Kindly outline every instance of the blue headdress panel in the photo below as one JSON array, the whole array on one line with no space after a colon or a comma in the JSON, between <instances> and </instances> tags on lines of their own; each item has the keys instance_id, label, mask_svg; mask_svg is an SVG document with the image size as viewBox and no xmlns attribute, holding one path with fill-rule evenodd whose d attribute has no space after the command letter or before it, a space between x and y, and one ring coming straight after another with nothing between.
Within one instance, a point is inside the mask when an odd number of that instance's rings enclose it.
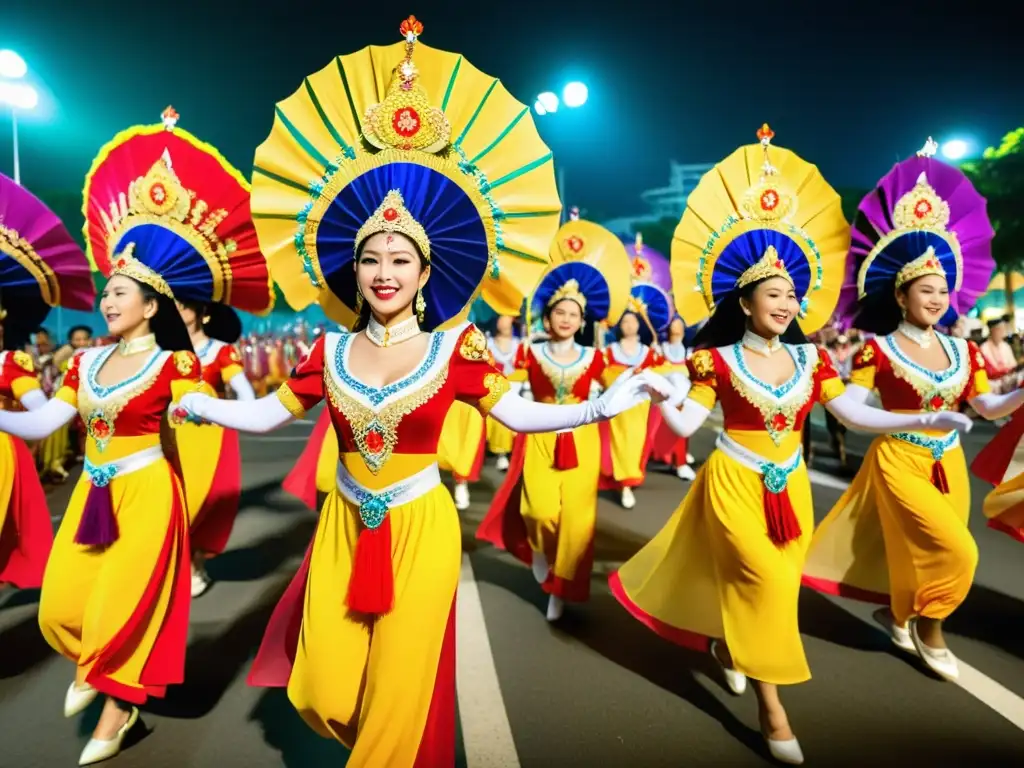
<instances>
[{"instance_id":1,"label":"blue headdress panel","mask_svg":"<svg viewBox=\"0 0 1024 768\"><path fill-rule=\"evenodd\" d=\"M594 266L581 262L566 262L555 267L547 273L533 294L532 312L536 316L542 316L551 297L571 280L576 280L580 292L586 299L584 318L587 322L603 321L609 311L610 295L608 284L604 277Z\"/></svg>"},{"instance_id":2,"label":"blue headdress panel","mask_svg":"<svg viewBox=\"0 0 1024 768\"><path fill-rule=\"evenodd\" d=\"M410 162L394 162L366 171L341 189L319 223L316 242L320 267L331 290L350 307L355 303L356 281L353 267L355 238L359 230L381 204L388 192L397 189L402 193L406 209L425 230L430 242L431 275L424 289L426 304L425 327L436 327L456 316L470 301L483 281L488 265L489 253L487 235L478 208L462 187L442 173L426 166Z\"/></svg>"},{"instance_id":3,"label":"blue headdress panel","mask_svg":"<svg viewBox=\"0 0 1024 768\"><path fill-rule=\"evenodd\" d=\"M798 300L802 302L807 295L812 282L811 266L800 244L789 235L777 230L758 228L740 234L725 247L714 264L711 281L713 298L716 304L736 287L736 283L746 270L761 260L770 245L774 247L793 281Z\"/></svg>"},{"instance_id":4,"label":"blue headdress panel","mask_svg":"<svg viewBox=\"0 0 1024 768\"><path fill-rule=\"evenodd\" d=\"M114 255L122 253L129 244L134 244L133 257L158 274L166 281L177 300L185 302L211 303L214 296L214 280L209 264L189 241L172 230L157 224L142 224L131 228L122 235L115 246Z\"/></svg>"},{"instance_id":5,"label":"blue headdress panel","mask_svg":"<svg viewBox=\"0 0 1024 768\"><path fill-rule=\"evenodd\" d=\"M674 312L670 298L664 291L652 284L638 284L633 286L631 293L633 298L643 305L646 321L640 317L640 336L643 343L650 345L658 339L651 333L659 335L663 333L673 316Z\"/></svg>"}]
</instances>

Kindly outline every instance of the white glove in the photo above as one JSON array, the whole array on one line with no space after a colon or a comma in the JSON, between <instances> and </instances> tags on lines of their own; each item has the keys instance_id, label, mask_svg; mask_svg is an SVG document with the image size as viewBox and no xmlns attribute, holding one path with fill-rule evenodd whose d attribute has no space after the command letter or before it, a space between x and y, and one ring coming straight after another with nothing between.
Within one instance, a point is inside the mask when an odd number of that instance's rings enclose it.
<instances>
[{"instance_id":1,"label":"white glove","mask_svg":"<svg viewBox=\"0 0 1024 768\"><path fill-rule=\"evenodd\" d=\"M933 413L912 413L904 414L892 413L863 404L858 400L856 394L844 393L825 404L825 408L844 424L852 429L877 434L928 429L966 433L973 427L973 422L963 414L945 411Z\"/></svg>"},{"instance_id":2,"label":"white glove","mask_svg":"<svg viewBox=\"0 0 1024 768\"><path fill-rule=\"evenodd\" d=\"M47 401L40 407L27 412L20 412L0 411L0 432L4 432L28 441L40 440L48 436L72 420L77 415L77 410L63 400L54 398Z\"/></svg>"},{"instance_id":3,"label":"white glove","mask_svg":"<svg viewBox=\"0 0 1024 768\"><path fill-rule=\"evenodd\" d=\"M244 373L240 372L230 379L229 385L235 394L237 400L242 401L248 401L255 400L256 396L253 387Z\"/></svg>"},{"instance_id":4,"label":"white glove","mask_svg":"<svg viewBox=\"0 0 1024 768\"><path fill-rule=\"evenodd\" d=\"M973 421L968 417L962 413L949 411L924 414L924 428L945 431L957 431L963 434L969 433L973 427Z\"/></svg>"},{"instance_id":5,"label":"white glove","mask_svg":"<svg viewBox=\"0 0 1024 768\"><path fill-rule=\"evenodd\" d=\"M653 400L659 403L667 401L671 403L674 398L678 396L676 387L664 376L650 369L646 369L639 374L636 378L642 381L645 388L649 393ZM673 405L677 407L685 398L685 396L678 399Z\"/></svg>"},{"instance_id":6,"label":"white glove","mask_svg":"<svg viewBox=\"0 0 1024 768\"><path fill-rule=\"evenodd\" d=\"M631 368L622 373L610 387L594 402L599 415L599 420L605 420L610 419L650 399L647 384L643 376L634 376L634 369Z\"/></svg>"},{"instance_id":7,"label":"white glove","mask_svg":"<svg viewBox=\"0 0 1024 768\"><path fill-rule=\"evenodd\" d=\"M173 416L176 409L183 409L202 422L217 424L227 428L250 433L266 433L285 425L294 418L276 395L270 395L259 399L246 401L226 401L201 393L187 393L181 399L179 403L171 405L172 422L181 421Z\"/></svg>"}]
</instances>

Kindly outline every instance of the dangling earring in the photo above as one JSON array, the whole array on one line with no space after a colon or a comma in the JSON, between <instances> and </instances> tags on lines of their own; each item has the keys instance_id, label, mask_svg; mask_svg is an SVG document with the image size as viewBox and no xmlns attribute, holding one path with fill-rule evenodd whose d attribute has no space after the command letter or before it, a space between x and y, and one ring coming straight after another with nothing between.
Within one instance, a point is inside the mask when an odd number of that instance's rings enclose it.
<instances>
[{"instance_id":1,"label":"dangling earring","mask_svg":"<svg viewBox=\"0 0 1024 768\"><path fill-rule=\"evenodd\" d=\"M415 304L415 310L420 323L424 323L426 304L421 288L417 293Z\"/></svg>"},{"instance_id":2,"label":"dangling earring","mask_svg":"<svg viewBox=\"0 0 1024 768\"><path fill-rule=\"evenodd\" d=\"M902 317L905 321L907 314L907 310L905 307L901 307L900 309Z\"/></svg>"},{"instance_id":3,"label":"dangling earring","mask_svg":"<svg viewBox=\"0 0 1024 768\"><path fill-rule=\"evenodd\" d=\"M208 315L204 315L202 319L202 323L204 326L208 324L212 318Z\"/></svg>"},{"instance_id":4,"label":"dangling earring","mask_svg":"<svg viewBox=\"0 0 1024 768\"><path fill-rule=\"evenodd\" d=\"M355 310L357 314L361 313L362 307L363 307L364 299L361 293L357 288L356 292L355 303Z\"/></svg>"}]
</instances>

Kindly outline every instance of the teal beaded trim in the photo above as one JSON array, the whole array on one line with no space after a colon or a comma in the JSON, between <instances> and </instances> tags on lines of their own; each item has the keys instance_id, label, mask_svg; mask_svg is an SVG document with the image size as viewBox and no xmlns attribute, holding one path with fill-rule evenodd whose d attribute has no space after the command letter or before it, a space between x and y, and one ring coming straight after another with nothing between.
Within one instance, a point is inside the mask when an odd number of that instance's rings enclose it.
<instances>
[{"instance_id":1,"label":"teal beaded trim","mask_svg":"<svg viewBox=\"0 0 1024 768\"><path fill-rule=\"evenodd\" d=\"M955 432L943 438L936 438L913 432L898 432L889 435L893 438L929 450L935 461L941 461L945 452L955 446L958 440L958 436Z\"/></svg>"}]
</instances>

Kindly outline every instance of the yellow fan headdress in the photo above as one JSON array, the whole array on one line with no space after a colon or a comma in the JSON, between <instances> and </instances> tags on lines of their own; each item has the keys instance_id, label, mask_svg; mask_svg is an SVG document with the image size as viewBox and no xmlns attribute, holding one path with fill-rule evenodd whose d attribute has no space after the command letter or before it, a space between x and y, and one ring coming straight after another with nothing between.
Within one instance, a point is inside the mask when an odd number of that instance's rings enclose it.
<instances>
[{"instance_id":1,"label":"yellow fan headdress","mask_svg":"<svg viewBox=\"0 0 1024 768\"><path fill-rule=\"evenodd\" d=\"M402 42L341 56L307 79L296 93L278 105L272 134L257 150L254 164L252 206L260 242L274 276L290 305L299 310L318 301L330 318L351 328L355 320L356 287L353 263L359 248L373 234L384 232L408 236L429 260L432 274L424 289L426 327L441 328L461 321L479 292L489 304L508 310L532 290L548 265L547 247L558 225L560 211L551 153L538 134L528 107L515 100L497 79L483 74L458 54L432 49L418 42L424 26L413 16L401 23Z\"/></svg>"},{"instance_id":2,"label":"yellow fan headdress","mask_svg":"<svg viewBox=\"0 0 1024 768\"><path fill-rule=\"evenodd\" d=\"M782 277L794 286L801 304L800 325L805 332L815 331L826 322L834 309L843 282L844 262L850 239L849 227L842 212L840 197L813 166L793 153L770 144L774 134L766 123L758 132L759 144L741 147L705 175L688 198L687 207L673 236L671 266L676 309L688 326L704 320L728 293L768 277Z\"/></svg>"}]
</instances>

